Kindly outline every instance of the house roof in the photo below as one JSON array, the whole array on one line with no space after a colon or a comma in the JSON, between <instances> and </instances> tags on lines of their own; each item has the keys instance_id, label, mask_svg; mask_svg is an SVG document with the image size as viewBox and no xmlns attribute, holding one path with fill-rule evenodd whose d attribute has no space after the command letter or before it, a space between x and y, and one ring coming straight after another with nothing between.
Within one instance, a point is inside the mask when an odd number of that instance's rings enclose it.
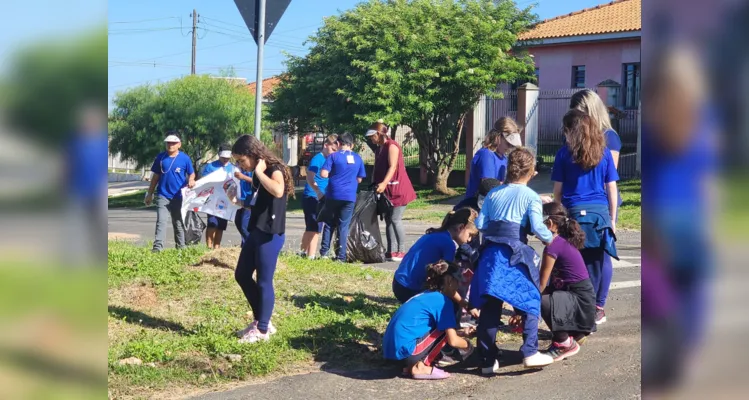
<instances>
[{"instance_id":1,"label":"house roof","mask_svg":"<svg viewBox=\"0 0 749 400\"><path fill-rule=\"evenodd\" d=\"M280 78L275 76L263 80L262 85L262 94L263 98L267 97L275 88L280 82ZM248 90L255 94L256 90L256 82L252 82L247 85Z\"/></svg>"},{"instance_id":2,"label":"house roof","mask_svg":"<svg viewBox=\"0 0 749 400\"><path fill-rule=\"evenodd\" d=\"M518 39L522 41L540 39L612 33L637 31L641 30L641 0L616 0L611 2L542 21L529 31L521 34Z\"/></svg>"}]
</instances>

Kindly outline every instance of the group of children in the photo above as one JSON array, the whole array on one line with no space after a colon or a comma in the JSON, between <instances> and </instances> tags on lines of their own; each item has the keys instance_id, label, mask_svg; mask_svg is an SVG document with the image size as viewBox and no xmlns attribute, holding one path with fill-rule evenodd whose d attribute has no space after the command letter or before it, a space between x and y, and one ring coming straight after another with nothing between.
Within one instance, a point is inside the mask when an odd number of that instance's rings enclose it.
<instances>
[{"instance_id":1,"label":"group of children","mask_svg":"<svg viewBox=\"0 0 749 400\"><path fill-rule=\"evenodd\" d=\"M384 358L405 363L403 373L417 379L444 379L451 375L438 367L440 359L451 358L457 349L459 358L466 359L473 351L473 347L467 339L476 335L482 374L493 375L499 368L496 334L501 324L503 302L511 305L516 312L511 321L523 331L522 351L525 368L540 368L578 353L580 345L595 328L596 295L580 252L585 242L585 235L576 221L570 218L564 206L553 202L543 204L539 195L527 186L535 174L535 158L529 150L520 147L508 155L507 177L503 185L495 180L483 180L476 208L462 208L449 212L440 228L428 230L409 250L395 274L393 282L393 294L402 304L392 317L383 339ZM544 351L538 351L538 319L543 318L553 335L552 345ZM540 239L546 247L541 260L527 242L529 232ZM480 231L482 235L478 256L455 257L466 247L476 249ZM463 310L478 320L478 326L459 323Z\"/></svg>"}]
</instances>

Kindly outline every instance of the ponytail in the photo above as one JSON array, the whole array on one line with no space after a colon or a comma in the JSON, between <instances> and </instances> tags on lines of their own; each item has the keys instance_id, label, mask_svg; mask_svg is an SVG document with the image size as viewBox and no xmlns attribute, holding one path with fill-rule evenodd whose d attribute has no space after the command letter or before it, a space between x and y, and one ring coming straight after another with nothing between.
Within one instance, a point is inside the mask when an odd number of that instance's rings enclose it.
<instances>
[{"instance_id":1,"label":"ponytail","mask_svg":"<svg viewBox=\"0 0 749 400\"><path fill-rule=\"evenodd\" d=\"M562 205L555 202L543 204L543 214L556 224L558 228L558 234L566 240L573 246L578 249L582 249L584 247L586 237L584 232L577 221L569 217L566 208Z\"/></svg>"},{"instance_id":2,"label":"ponytail","mask_svg":"<svg viewBox=\"0 0 749 400\"><path fill-rule=\"evenodd\" d=\"M452 262L448 262L443 260L437 262L426 266L427 272L426 282L424 287L428 290L441 291L444 286L444 277L447 276L456 274L460 269L458 265Z\"/></svg>"},{"instance_id":3,"label":"ponytail","mask_svg":"<svg viewBox=\"0 0 749 400\"><path fill-rule=\"evenodd\" d=\"M478 231L475 225L475 220L479 214L474 209L470 208L462 208L456 211L451 211L445 216L441 225L439 228L430 228L426 230L426 234L448 231L460 225L463 225L472 230Z\"/></svg>"}]
</instances>

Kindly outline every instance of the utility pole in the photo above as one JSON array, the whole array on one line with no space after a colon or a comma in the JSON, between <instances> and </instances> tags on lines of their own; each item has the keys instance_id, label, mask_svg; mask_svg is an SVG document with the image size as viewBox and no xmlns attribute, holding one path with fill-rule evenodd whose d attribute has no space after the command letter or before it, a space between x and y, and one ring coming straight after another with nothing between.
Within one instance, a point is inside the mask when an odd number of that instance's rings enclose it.
<instances>
[{"instance_id":1,"label":"utility pole","mask_svg":"<svg viewBox=\"0 0 749 400\"><path fill-rule=\"evenodd\" d=\"M193 19L192 32L192 53L191 72L192 76L196 74L196 54L197 32L197 13L194 8L192 15Z\"/></svg>"},{"instance_id":2,"label":"utility pole","mask_svg":"<svg viewBox=\"0 0 749 400\"><path fill-rule=\"evenodd\" d=\"M259 0L257 27L257 65L255 111L255 135L257 139L260 139L261 133L262 89L263 83L262 79L263 57L265 38L266 0Z\"/></svg>"}]
</instances>

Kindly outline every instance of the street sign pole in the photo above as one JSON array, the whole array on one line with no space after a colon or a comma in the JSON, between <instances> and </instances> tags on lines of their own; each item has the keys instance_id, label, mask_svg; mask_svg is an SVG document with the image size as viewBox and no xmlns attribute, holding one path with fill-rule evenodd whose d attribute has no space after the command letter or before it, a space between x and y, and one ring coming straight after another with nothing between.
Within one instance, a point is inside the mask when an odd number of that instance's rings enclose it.
<instances>
[{"instance_id":1,"label":"street sign pole","mask_svg":"<svg viewBox=\"0 0 749 400\"><path fill-rule=\"evenodd\" d=\"M261 137L262 99L263 81L263 57L265 38L265 18L266 12L265 10L266 0L258 0L259 2L258 10L257 39L257 65L256 88L255 111L255 135L258 141Z\"/></svg>"}]
</instances>

